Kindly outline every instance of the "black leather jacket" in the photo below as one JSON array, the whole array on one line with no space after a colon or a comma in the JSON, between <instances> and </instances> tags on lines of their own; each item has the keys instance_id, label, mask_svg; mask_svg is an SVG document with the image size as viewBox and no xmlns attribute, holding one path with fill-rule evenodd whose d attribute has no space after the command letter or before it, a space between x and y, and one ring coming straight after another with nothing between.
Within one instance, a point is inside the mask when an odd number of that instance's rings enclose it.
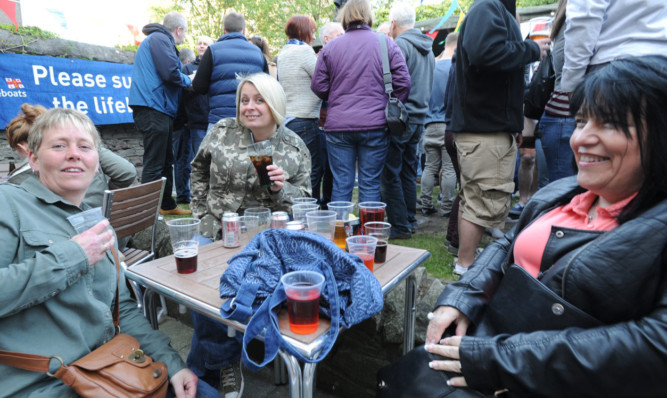
<instances>
[{"instance_id":1,"label":"black leather jacket","mask_svg":"<svg viewBox=\"0 0 667 398\"><path fill-rule=\"evenodd\" d=\"M546 285L564 299L603 322L605 326L589 329L574 328L509 335L463 337L460 349L463 374L471 387L485 392L508 388L511 396L576 397L667 397L667 199L646 212L610 231L591 236L588 231L559 228L553 228L545 250L542 269L563 260L568 262ZM575 195L584 191L576 183L576 176L555 182L536 193L526 207L517 225L504 238L490 244L460 281L450 284L438 299L437 306L448 305L457 308L469 317L474 325L481 322L488 299L492 297L503 277L505 269L512 264L512 243L516 235L532 221L552 208L565 204ZM507 308L507 315L511 316L512 308Z\"/></svg>"}]
</instances>

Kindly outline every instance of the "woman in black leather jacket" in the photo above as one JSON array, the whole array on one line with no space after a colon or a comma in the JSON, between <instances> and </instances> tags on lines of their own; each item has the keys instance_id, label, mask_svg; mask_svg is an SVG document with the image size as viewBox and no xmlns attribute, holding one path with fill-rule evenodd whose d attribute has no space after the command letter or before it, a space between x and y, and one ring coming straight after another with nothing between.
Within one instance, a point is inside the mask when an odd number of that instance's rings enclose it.
<instances>
[{"instance_id":1,"label":"woman in black leather jacket","mask_svg":"<svg viewBox=\"0 0 667 398\"><path fill-rule=\"evenodd\" d=\"M615 61L590 76L575 93L570 106L576 111L577 127L570 141L578 168L578 176L560 180L540 190L527 205L517 225L502 239L490 244L460 281L450 284L441 295L427 330L426 350L447 358L431 361L429 367L448 372L450 386L473 388L472 395L503 390L512 396L579 397L667 397L667 164L664 158L667 148L667 57L650 56Z\"/></svg>"}]
</instances>

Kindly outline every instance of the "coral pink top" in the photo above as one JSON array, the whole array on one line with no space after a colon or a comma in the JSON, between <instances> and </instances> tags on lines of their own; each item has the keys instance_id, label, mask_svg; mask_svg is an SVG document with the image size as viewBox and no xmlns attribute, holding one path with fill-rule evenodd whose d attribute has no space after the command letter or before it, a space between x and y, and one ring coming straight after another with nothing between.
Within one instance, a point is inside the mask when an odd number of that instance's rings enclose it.
<instances>
[{"instance_id":1,"label":"coral pink top","mask_svg":"<svg viewBox=\"0 0 667 398\"><path fill-rule=\"evenodd\" d=\"M557 226L575 229L603 231L607 231L619 226L616 218L624 207L635 197L636 193L627 198L605 208L597 207L597 217L591 221L588 215L588 211L599 196L588 191L574 197L570 203L551 210L524 229L516 238L514 248L514 262L522 267L536 278L539 272L543 254L553 226Z\"/></svg>"}]
</instances>

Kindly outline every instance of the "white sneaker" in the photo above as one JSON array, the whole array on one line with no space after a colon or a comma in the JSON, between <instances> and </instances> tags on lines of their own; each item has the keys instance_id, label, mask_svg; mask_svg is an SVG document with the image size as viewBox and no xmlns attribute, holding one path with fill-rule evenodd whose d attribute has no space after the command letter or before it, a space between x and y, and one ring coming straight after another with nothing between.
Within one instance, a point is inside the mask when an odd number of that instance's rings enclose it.
<instances>
[{"instance_id":1,"label":"white sneaker","mask_svg":"<svg viewBox=\"0 0 667 398\"><path fill-rule=\"evenodd\" d=\"M460 277L468 271L468 268L466 268L462 267L455 263L454 266L453 274L458 276Z\"/></svg>"},{"instance_id":2,"label":"white sneaker","mask_svg":"<svg viewBox=\"0 0 667 398\"><path fill-rule=\"evenodd\" d=\"M243 392L244 386L243 376L241 366L241 361L227 366L221 369L220 375L221 381L219 389L221 398L241 398Z\"/></svg>"}]
</instances>

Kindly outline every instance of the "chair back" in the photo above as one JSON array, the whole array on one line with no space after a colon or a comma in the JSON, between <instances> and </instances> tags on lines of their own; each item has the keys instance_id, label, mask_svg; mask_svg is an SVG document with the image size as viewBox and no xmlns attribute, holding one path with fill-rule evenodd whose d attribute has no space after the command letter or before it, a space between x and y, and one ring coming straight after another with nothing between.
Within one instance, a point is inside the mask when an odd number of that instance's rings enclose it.
<instances>
[{"instance_id":1,"label":"chair back","mask_svg":"<svg viewBox=\"0 0 667 398\"><path fill-rule=\"evenodd\" d=\"M166 178L161 178L163 179L135 186L113 190L106 190L104 194L103 207L102 211L104 215L109 221L116 233L118 239L128 237L149 227L153 227L151 239L151 254L155 253L156 224L160 215L161 202Z\"/></svg>"}]
</instances>

